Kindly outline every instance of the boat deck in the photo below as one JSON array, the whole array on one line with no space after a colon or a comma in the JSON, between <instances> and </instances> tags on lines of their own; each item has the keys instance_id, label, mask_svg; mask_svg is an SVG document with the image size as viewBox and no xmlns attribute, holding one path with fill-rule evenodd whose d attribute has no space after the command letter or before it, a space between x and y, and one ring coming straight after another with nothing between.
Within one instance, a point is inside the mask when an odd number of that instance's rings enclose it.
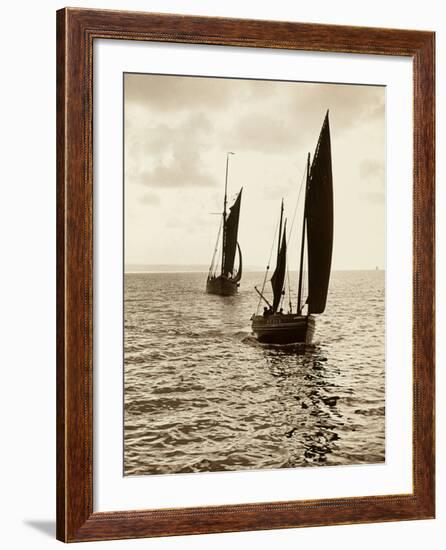
<instances>
[{"instance_id":1,"label":"boat deck","mask_svg":"<svg viewBox=\"0 0 446 550\"><path fill-rule=\"evenodd\" d=\"M255 315L252 320L252 329L255 336L260 342L281 344L292 343L311 343L315 328L315 322L314 317L294 314L272 314L270 315Z\"/></svg>"},{"instance_id":2,"label":"boat deck","mask_svg":"<svg viewBox=\"0 0 446 550\"><path fill-rule=\"evenodd\" d=\"M238 282L227 278L222 276L216 277L208 277L206 285L206 292L210 294L215 294L223 296L230 296L236 294L239 286Z\"/></svg>"}]
</instances>

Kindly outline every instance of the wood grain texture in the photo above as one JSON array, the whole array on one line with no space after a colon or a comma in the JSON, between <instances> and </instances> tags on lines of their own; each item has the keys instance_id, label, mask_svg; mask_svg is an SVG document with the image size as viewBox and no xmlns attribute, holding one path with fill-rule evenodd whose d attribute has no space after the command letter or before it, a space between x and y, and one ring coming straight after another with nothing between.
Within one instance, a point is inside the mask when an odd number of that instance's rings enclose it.
<instances>
[{"instance_id":1,"label":"wood grain texture","mask_svg":"<svg viewBox=\"0 0 446 550\"><path fill-rule=\"evenodd\" d=\"M57 538L64 541L79 541L205 533L428 518L434 517L435 490L434 457L434 86L434 34L430 32L170 15L74 9L67 8L57 12ZM263 48L408 56L414 60L414 176L413 189L414 211L413 352L414 404L413 427L413 494L176 509L93 513L93 403L92 388L93 366L93 200L92 99L93 41L97 38L175 42Z\"/></svg>"}]
</instances>

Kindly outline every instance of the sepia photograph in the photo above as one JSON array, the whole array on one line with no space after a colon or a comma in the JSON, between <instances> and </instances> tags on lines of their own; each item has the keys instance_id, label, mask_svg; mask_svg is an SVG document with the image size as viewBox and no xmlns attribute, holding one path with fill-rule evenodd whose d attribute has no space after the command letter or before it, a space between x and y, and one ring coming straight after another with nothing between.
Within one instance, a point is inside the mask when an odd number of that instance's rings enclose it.
<instances>
[{"instance_id":1,"label":"sepia photograph","mask_svg":"<svg viewBox=\"0 0 446 550\"><path fill-rule=\"evenodd\" d=\"M132 476L374 464L385 462L385 212L386 90L384 86L152 74L124 73L124 105L124 476Z\"/></svg>"}]
</instances>

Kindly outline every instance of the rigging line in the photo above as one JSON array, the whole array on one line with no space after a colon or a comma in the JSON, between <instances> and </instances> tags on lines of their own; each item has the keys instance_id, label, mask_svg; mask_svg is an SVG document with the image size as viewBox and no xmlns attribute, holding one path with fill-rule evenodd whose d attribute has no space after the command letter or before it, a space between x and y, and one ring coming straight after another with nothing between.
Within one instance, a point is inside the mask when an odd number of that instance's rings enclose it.
<instances>
[{"instance_id":1,"label":"rigging line","mask_svg":"<svg viewBox=\"0 0 446 550\"><path fill-rule=\"evenodd\" d=\"M309 290L309 280L308 259L308 253L307 246L304 252L304 258L305 264L307 267L307 269L304 269L304 276L305 274L304 283L304 292L306 292L302 295L305 296L304 307L306 304L308 308Z\"/></svg>"},{"instance_id":2,"label":"rigging line","mask_svg":"<svg viewBox=\"0 0 446 550\"><path fill-rule=\"evenodd\" d=\"M288 238L288 242L290 241L293 228L297 213L297 211L302 191L304 182L306 179L306 167L303 173L301 183L299 189L298 197L296 203L294 211L291 225Z\"/></svg>"},{"instance_id":3,"label":"rigging line","mask_svg":"<svg viewBox=\"0 0 446 550\"><path fill-rule=\"evenodd\" d=\"M264 289L267 281L267 277L270 266L272 256L276 237L280 221L278 219L276 226L274 235L271 247L268 263L266 269L261 292L262 296L264 293ZM257 315L259 310L262 299L260 296L259 301L257 306L256 315Z\"/></svg>"},{"instance_id":4,"label":"rigging line","mask_svg":"<svg viewBox=\"0 0 446 550\"><path fill-rule=\"evenodd\" d=\"M289 312L292 313L292 302L291 291L290 276L289 267L288 256L287 259L287 272L288 288L289 306ZM287 249L287 253L288 255L288 251Z\"/></svg>"},{"instance_id":5,"label":"rigging line","mask_svg":"<svg viewBox=\"0 0 446 550\"><path fill-rule=\"evenodd\" d=\"M302 278L302 305L301 312L307 304L308 299L309 295L308 294L309 290L308 279L308 269L303 269ZM304 252L304 260L303 264L307 266L307 247L305 247Z\"/></svg>"},{"instance_id":6,"label":"rigging line","mask_svg":"<svg viewBox=\"0 0 446 550\"><path fill-rule=\"evenodd\" d=\"M289 308L289 312L292 313L292 300L291 293L290 274L289 267L288 254L289 250L287 247L286 254L286 270L287 276L288 290ZM285 291L281 299L281 305L283 308L283 301L285 300L286 292L286 284L285 287Z\"/></svg>"},{"instance_id":7,"label":"rigging line","mask_svg":"<svg viewBox=\"0 0 446 550\"><path fill-rule=\"evenodd\" d=\"M212 271L213 271L215 258L218 250L218 246L221 230L223 221L221 218L221 220L218 232L217 237L216 243L214 251L212 258L211 264L209 270L209 275L211 275Z\"/></svg>"},{"instance_id":8,"label":"rigging line","mask_svg":"<svg viewBox=\"0 0 446 550\"><path fill-rule=\"evenodd\" d=\"M285 299L286 293L286 287L284 284L284 289L283 287L281 298L279 304L279 309L282 308L283 310L283 303Z\"/></svg>"}]
</instances>

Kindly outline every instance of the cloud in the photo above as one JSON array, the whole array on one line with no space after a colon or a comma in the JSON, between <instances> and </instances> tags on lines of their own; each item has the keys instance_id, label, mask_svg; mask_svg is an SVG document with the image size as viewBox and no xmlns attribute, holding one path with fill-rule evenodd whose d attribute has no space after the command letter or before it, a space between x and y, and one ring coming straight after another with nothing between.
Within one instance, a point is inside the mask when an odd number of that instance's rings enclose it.
<instances>
[{"instance_id":1,"label":"cloud","mask_svg":"<svg viewBox=\"0 0 446 550\"><path fill-rule=\"evenodd\" d=\"M190 111L192 109L196 109L224 111L229 107L246 102L259 101L264 101L281 92L283 83L263 80L192 76L139 74L125 73L125 88L126 104L138 106L167 113L172 112Z\"/></svg>"},{"instance_id":2,"label":"cloud","mask_svg":"<svg viewBox=\"0 0 446 550\"><path fill-rule=\"evenodd\" d=\"M152 169L143 171L139 174L138 183L152 187L176 187L191 186L204 187L216 185L215 177L202 168L198 151L182 149L174 152L172 158L169 162L156 164Z\"/></svg>"},{"instance_id":3,"label":"cloud","mask_svg":"<svg viewBox=\"0 0 446 550\"><path fill-rule=\"evenodd\" d=\"M368 191L362 191L361 194L365 199L374 204L383 204L385 201L385 170L383 162L371 159L365 159L360 162L359 170L361 181L368 187Z\"/></svg>"},{"instance_id":4,"label":"cloud","mask_svg":"<svg viewBox=\"0 0 446 550\"><path fill-rule=\"evenodd\" d=\"M214 229L213 220L209 216L206 218L200 215L196 215L192 217L185 215L185 212L182 212L174 217L170 217L165 220L165 227L172 230L176 230L180 229L185 232L192 234L196 233L203 234L203 228Z\"/></svg>"},{"instance_id":5,"label":"cloud","mask_svg":"<svg viewBox=\"0 0 446 550\"><path fill-rule=\"evenodd\" d=\"M191 113L185 119L168 124L164 123L157 124L147 123L135 128L135 123L126 125L126 179L131 183L136 183L151 187L213 186L216 182L215 177L205 168L202 157L209 146L209 136L211 129L211 125L207 117L201 113Z\"/></svg>"},{"instance_id":6,"label":"cloud","mask_svg":"<svg viewBox=\"0 0 446 550\"><path fill-rule=\"evenodd\" d=\"M296 148L301 141L297 128L292 126L289 122L283 118L274 117L274 113L259 113L254 112L243 116L236 124L234 131L236 146L239 150L247 150L264 153L273 153L282 152L291 148Z\"/></svg>"},{"instance_id":7,"label":"cloud","mask_svg":"<svg viewBox=\"0 0 446 550\"><path fill-rule=\"evenodd\" d=\"M171 150L192 143L204 149L212 127L210 122L203 112L192 112L185 118L178 118L168 123L164 122L158 123L150 116L145 118L141 121L135 119L137 115L126 110L126 122L125 135L126 155L132 160L132 156L154 156L160 154L166 154Z\"/></svg>"},{"instance_id":8,"label":"cloud","mask_svg":"<svg viewBox=\"0 0 446 550\"><path fill-rule=\"evenodd\" d=\"M167 112L172 111L187 111L193 108L209 108L221 110L237 99L237 92L232 85L230 79L198 77L134 74L128 73L125 76L125 92L126 100L129 104L138 105Z\"/></svg>"},{"instance_id":9,"label":"cloud","mask_svg":"<svg viewBox=\"0 0 446 550\"><path fill-rule=\"evenodd\" d=\"M185 158L199 152L203 160L206 152L216 148L269 155L301 154L308 151L314 151L326 110L330 108L332 133L338 140L342 133L364 123L382 122L385 104L385 88L378 86L362 86L339 84L323 84L215 78L126 74L126 173L132 181L141 181L147 185L157 185L157 181L178 187L183 179L185 185L213 185L213 178L205 168L192 161L186 162ZM194 168L190 175L186 172L174 183L180 171Z\"/></svg>"},{"instance_id":10,"label":"cloud","mask_svg":"<svg viewBox=\"0 0 446 550\"><path fill-rule=\"evenodd\" d=\"M380 183L383 183L385 174L384 169L383 163L376 160L368 159L363 159L360 164L360 175L363 180L367 182L375 182L379 180Z\"/></svg>"},{"instance_id":11,"label":"cloud","mask_svg":"<svg viewBox=\"0 0 446 550\"><path fill-rule=\"evenodd\" d=\"M381 86L374 86L343 84L328 84L324 85L314 84L308 84L307 94L302 95L301 100L298 99L295 105L300 116L307 114L314 114L323 110L330 110L330 118L335 122L337 132L354 127L365 119L382 122L385 106L385 88Z\"/></svg>"},{"instance_id":12,"label":"cloud","mask_svg":"<svg viewBox=\"0 0 446 550\"><path fill-rule=\"evenodd\" d=\"M189 77L142 75L126 75L125 80L125 150L126 222L130 236L126 254L135 263L174 263L180 261L178 254L192 262L206 263L212 253L219 221L209 213L220 211L224 184L226 151L236 152L230 163L229 194L236 193L241 186L245 187L239 232L249 264L261 264L273 230L281 197L285 196L287 212L291 215L305 171L307 151L314 153L326 109L330 109L330 117L335 185L337 235L351 235L352 216L365 221L356 228L354 250L350 239L338 237L333 265L344 266L377 265L381 259L369 259L371 246L381 250L385 173L385 88L381 87ZM146 237L155 231L168 235L168 240ZM163 211L154 207L161 198ZM148 216L147 211L157 210L156 216ZM175 245L182 242L181 251Z\"/></svg>"},{"instance_id":13,"label":"cloud","mask_svg":"<svg viewBox=\"0 0 446 550\"><path fill-rule=\"evenodd\" d=\"M139 200L140 203L146 205L159 205L161 201L159 196L153 193L150 193L143 195Z\"/></svg>"},{"instance_id":14,"label":"cloud","mask_svg":"<svg viewBox=\"0 0 446 550\"><path fill-rule=\"evenodd\" d=\"M277 182L270 186L263 188L262 196L266 199L279 199L285 197L288 193L291 186L295 185L295 181L288 178L285 183Z\"/></svg>"},{"instance_id":15,"label":"cloud","mask_svg":"<svg viewBox=\"0 0 446 550\"><path fill-rule=\"evenodd\" d=\"M373 192L366 192L361 194L362 196L370 202L376 204L383 204L385 201L385 193L382 191L377 191Z\"/></svg>"},{"instance_id":16,"label":"cloud","mask_svg":"<svg viewBox=\"0 0 446 550\"><path fill-rule=\"evenodd\" d=\"M297 84L292 82L250 82L248 92L241 94L243 98L249 97L248 106L235 120L230 132L231 141L238 150L254 151L266 154L276 154L296 152L301 148L311 151L315 148L326 110L330 110L330 120L333 133L338 139L345 131L352 130L362 124L376 122L381 125L384 114L385 104L384 88L379 86L325 85L306 83ZM258 85L259 94L254 92Z\"/></svg>"}]
</instances>

